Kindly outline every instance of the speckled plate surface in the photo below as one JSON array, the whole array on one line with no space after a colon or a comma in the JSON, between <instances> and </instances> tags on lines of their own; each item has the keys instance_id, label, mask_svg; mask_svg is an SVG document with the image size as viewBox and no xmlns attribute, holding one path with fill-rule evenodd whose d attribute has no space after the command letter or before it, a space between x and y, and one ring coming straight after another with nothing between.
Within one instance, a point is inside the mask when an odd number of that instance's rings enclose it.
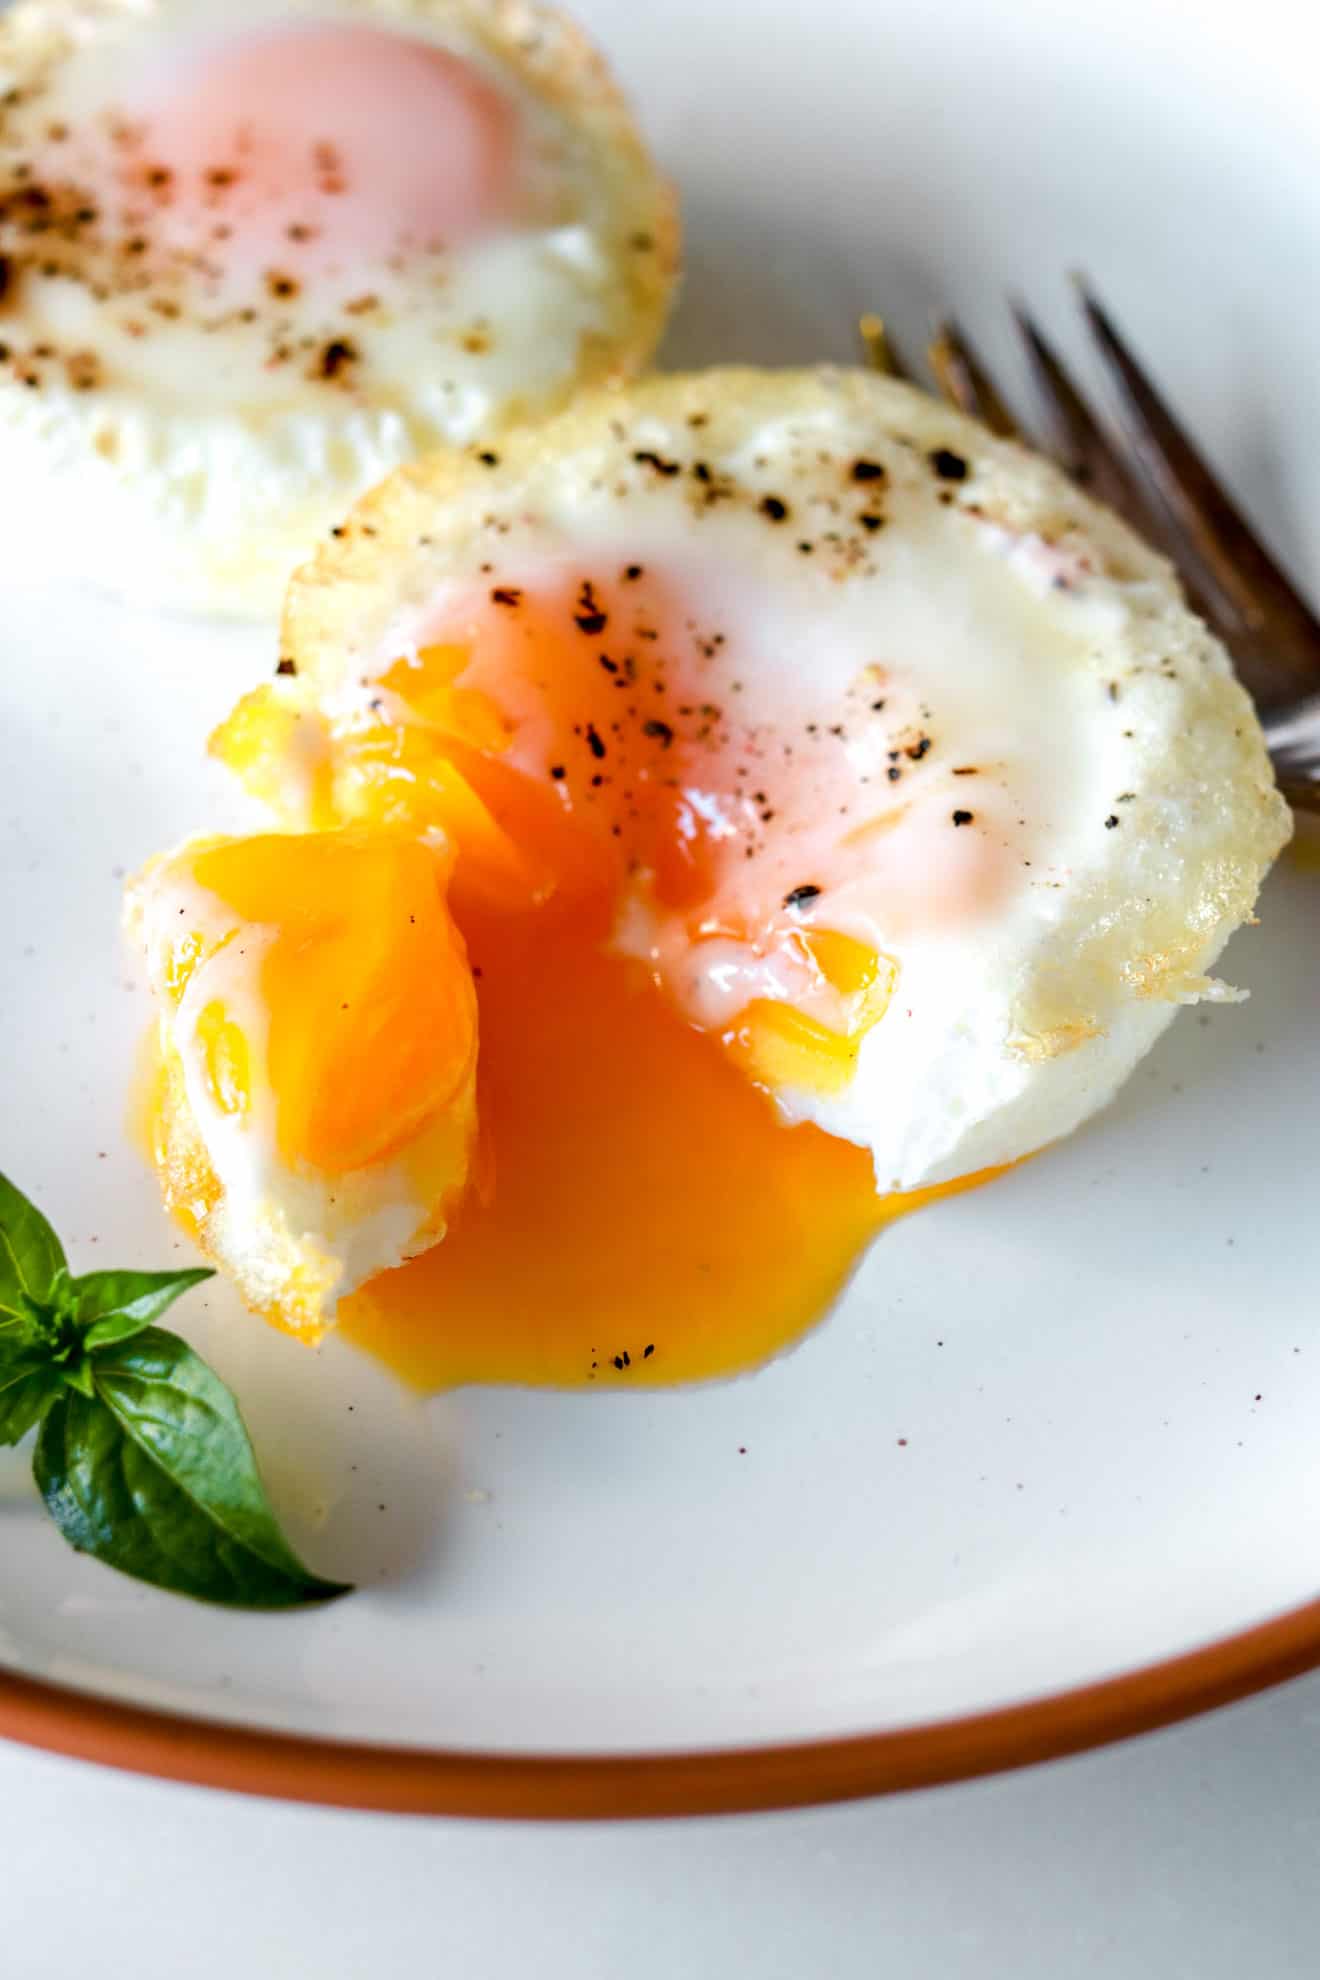
<instances>
[{"instance_id":1,"label":"speckled plate surface","mask_svg":"<svg viewBox=\"0 0 1320 1980\"><path fill-rule=\"evenodd\" d=\"M986 1765L1012 1761L1049 1698L1227 1639L1311 1600L1320 1564L1320 1347L1310 1295L1320 1263L1314 1202L1316 875L1286 861L1224 967L1253 992L1245 1008L1184 1015L1108 1114L1055 1153L987 1190L913 1217L883 1237L833 1317L789 1357L737 1383L669 1394L564 1396L475 1389L421 1405L341 1344L313 1356L248 1319L224 1288L190 1302L184 1327L239 1391L294 1538L362 1591L327 1612L278 1619L222 1615L140 1590L67 1552L32 1499L25 1453L0 1456L0 1729L125 1762L340 1799L467 1808L472 1755L497 1764L504 1812L570 1812L589 1774L618 1810L647 1805L646 1763L688 1755L675 1805L711 1805L720 1756L737 1747L747 1784L718 1805L896 1785L885 1742L942 1722L943 1774L959 1771L957 1721L1026 1703ZM1320 593L1320 381L1309 334L1320 302L1320 149L1307 89L1254 19L1180 6L921 6L845 0L808 16L785 0L680 0L651 11L595 0L579 9L615 56L687 201L691 272L667 359L846 357L857 311L880 305L913 343L931 305L952 302L1007 364L1004 290L1024 289L1067 341L1066 268L1081 261L1312 591ZM244 815L200 753L207 726L271 661L268 637L132 615L93 598L24 590L19 573L0 601L1 1162L51 1212L79 1263L164 1263L180 1245L124 1132L125 1098L146 1006L116 932L122 873L184 831ZM1279 1674L1281 1639L1235 1653L1233 1689ZM850 1779L809 1763L810 1743L859 1737ZM1288 1623L1288 1667L1320 1659L1320 1616ZM1145 1717L1172 1716L1202 1695L1174 1675ZM554 1752L584 1772L537 1776L527 1757ZM1141 1721L1110 1718L1099 1693L1093 1736ZM231 1730L196 1740L182 1722L199 1717Z\"/></svg>"}]
</instances>

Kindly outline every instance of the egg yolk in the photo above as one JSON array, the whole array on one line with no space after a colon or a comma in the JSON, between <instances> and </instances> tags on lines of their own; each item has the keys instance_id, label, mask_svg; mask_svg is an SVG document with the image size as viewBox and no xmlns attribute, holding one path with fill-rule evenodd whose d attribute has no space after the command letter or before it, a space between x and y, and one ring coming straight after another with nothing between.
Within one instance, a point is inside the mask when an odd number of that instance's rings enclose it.
<instances>
[{"instance_id":1,"label":"egg yolk","mask_svg":"<svg viewBox=\"0 0 1320 1980\"><path fill-rule=\"evenodd\" d=\"M869 1153L807 1125L785 1126L771 1096L785 1086L835 1092L849 1082L865 1032L882 1019L897 979L894 962L852 934L804 919L777 899L767 924L730 923L726 884L750 832L772 807L768 770L744 804L714 708L703 709L676 683L671 708L641 667L594 638L608 617L598 590L565 600L517 597L519 632L510 644L513 605L500 601L467 641L447 630L375 676L366 710L338 727L266 690L243 703L212 745L253 788L272 793L300 762L305 820L416 832L439 826L455 846L450 905L469 949L480 1016L478 1103L487 1170L456 1209L443 1244L363 1287L340 1306L340 1330L426 1390L479 1379L553 1385L672 1382L719 1375L763 1361L820 1318L872 1236L895 1217L981 1177L897 1197L877 1197ZM724 1023L702 1029L679 1006L661 974L611 941L621 902L640 872L661 912L678 919L692 941L772 942L777 964L812 993L811 1009L785 995L750 995ZM703 734L716 743L703 759L676 746ZM648 689L640 718L623 719Z\"/></svg>"},{"instance_id":2,"label":"egg yolk","mask_svg":"<svg viewBox=\"0 0 1320 1980\"><path fill-rule=\"evenodd\" d=\"M471 63L443 47L366 24L312 20L189 40L142 59L108 126L109 151L97 186L116 186L124 218L134 217L153 248L198 255L222 267L248 260L293 277L320 272L350 280L361 266L407 252L435 252L500 228L514 216L520 200L519 115L511 99Z\"/></svg>"},{"instance_id":3,"label":"egg yolk","mask_svg":"<svg viewBox=\"0 0 1320 1980\"><path fill-rule=\"evenodd\" d=\"M420 844L350 834L270 835L224 842L196 856L191 876L246 924L273 931L261 968L266 1071L276 1101L279 1148L284 1159L330 1176L383 1161L416 1139L426 1121L446 1110L469 1076L476 1049L476 1027L465 950L444 903L433 854ZM250 1089L250 1044L221 1001L215 999L199 1013L196 1029L214 1099L224 1113L243 1112ZM173 976L186 982L187 963L175 962Z\"/></svg>"},{"instance_id":4,"label":"egg yolk","mask_svg":"<svg viewBox=\"0 0 1320 1980\"><path fill-rule=\"evenodd\" d=\"M427 1392L473 1381L551 1386L667 1384L722 1376L757 1365L798 1338L827 1311L868 1242L892 1219L964 1184L887 1199L877 1197L869 1154L809 1126L785 1127L770 1100L713 1041L686 1025L636 962L604 951L586 917L470 911L464 924L476 968L482 1042L477 1104L493 1169L485 1190L467 1193L442 1244L366 1285L340 1306L340 1331Z\"/></svg>"}]
</instances>

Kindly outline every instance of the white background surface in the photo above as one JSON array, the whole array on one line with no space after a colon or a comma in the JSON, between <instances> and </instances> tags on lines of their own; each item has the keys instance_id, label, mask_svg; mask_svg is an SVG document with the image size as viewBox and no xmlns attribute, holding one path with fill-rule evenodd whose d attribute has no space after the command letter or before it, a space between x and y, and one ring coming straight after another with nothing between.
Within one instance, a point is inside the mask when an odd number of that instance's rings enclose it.
<instances>
[{"instance_id":1,"label":"white background surface","mask_svg":"<svg viewBox=\"0 0 1320 1980\"><path fill-rule=\"evenodd\" d=\"M6 1894L2 1968L7 1980L234 1980L431 1980L807 1980L1312 1980L1320 1963L1320 1677L1137 1743L995 1780L804 1814L632 1826L483 1825L321 1812L149 1783L0 1746L0 1886Z\"/></svg>"}]
</instances>

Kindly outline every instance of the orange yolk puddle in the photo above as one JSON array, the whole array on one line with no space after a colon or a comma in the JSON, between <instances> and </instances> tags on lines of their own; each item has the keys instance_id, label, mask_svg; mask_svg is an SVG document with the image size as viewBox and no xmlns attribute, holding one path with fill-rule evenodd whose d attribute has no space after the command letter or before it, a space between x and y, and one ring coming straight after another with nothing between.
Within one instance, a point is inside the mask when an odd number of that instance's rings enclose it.
<instances>
[{"instance_id":1,"label":"orange yolk puddle","mask_svg":"<svg viewBox=\"0 0 1320 1980\"><path fill-rule=\"evenodd\" d=\"M635 963L594 950L573 918L548 929L534 915L467 917L465 931L478 978L481 1065L479 1107L483 1141L493 1154L491 1185L462 1204L443 1243L399 1270L379 1277L340 1307L340 1331L423 1391L475 1381L569 1387L597 1383L660 1385L724 1376L762 1363L821 1319L870 1239L897 1216L979 1179L887 1199L876 1196L869 1154L807 1126L790 1128L717 1044L683 1022Z\"/></svg>"},{"instance_id":2,"label":"orange yolk puddle","mask_svg":"<svg viewBox=\"0 0 1320 1980\"><path fill-rule=\"evenodd\" d=\"M339 1330L423 1391L479 1381L557 1386L672 1383L722 1376L763 1363L822 1317L870 1240L894 1218L994 1173L900 1196L877 1197L869 1153L808 1126L785 1127L764 1087L795 1084L832 1092L848 1082L864 1031L885 1015L895 965L848 936L815 923L778 931L828 990L838 1021L823 1022L786 1003L755 996L721 1034L700 1031L683 1017L643 964L606 948L630 862L649 871L652 898L699 936L708 932L727 832L708 839L688 795L701 778L739 832L744 811L717 716L653 663L602 658L601 629L619 618L615 594L603 586L545 600L510 591L474 649L443 638L385 669L377 718L325 739L308 798L310 824L353 822L410 834L439 825L456 848L449 903L474 969L479 1015L477 1174L440 1245L341 1302ZM241 704L213 745L256 793L277 794L301 717L264 690Z\"/></svg>"}]
</instances>

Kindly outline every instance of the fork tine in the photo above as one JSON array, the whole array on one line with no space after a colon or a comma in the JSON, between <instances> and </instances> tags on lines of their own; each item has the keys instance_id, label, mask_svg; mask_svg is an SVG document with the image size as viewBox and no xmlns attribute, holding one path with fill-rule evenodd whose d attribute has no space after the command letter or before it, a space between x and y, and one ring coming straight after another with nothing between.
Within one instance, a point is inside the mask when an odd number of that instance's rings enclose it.
<instances>
[{"instance_id":1,"label":"fork tine","mask_svg":"<svg viewBox=\"0 0 1320 1980\"><path fill-rule=\"evenodd\" d=\"M1305 700L1266 718L1263 724L1280 789L1296 808L1320 813L1320 691Z\"/></svg>"},{"instance_id":2,"label":"fork tine","mask_svg":"<svg viewBox=\"0 0 1320 1980\"><path fill-rule=\"evenodd\" d=\"M973 347L952 318L946 318L937 324L935 334L927 348L928 361L942 395L955 406L977 419L1001 437L1013 438L1018 436L1018 426Z\"/></svg>"},{"instance_id":3,"label":"fork tine","mask_svg":"<svg viewBox=\"0 0 1320 1980\"><path fill-rule=\"evenodd\" d=\"M868 367L882 374L905 380L911 380L911 373L889 331L884 319L868 312L859 319L858 332L862 342Z\"/></svg>"},{"instance_id":4,"label":"fork tine","mask_svg":"<svg viewBox=\"0 0 1320 1980\"><path fill-rule=\"evenodd\" d=\"M1175 535L1161 512L1153 505L1096 419L1054 349L1023 306L1013 302L1013 314L1028 353L1034 380L1048 415L1053 453L1073 479L1127 520L1145 538L1155 544L1174 560L1192 608L1213 624L1218 617Z\"/></svg>"},{"instance_id":5,"label":"fork tine","mask_svg":"<svg viewBox=\"0 0 1320 1980\"><path fill-rule=\"evenodd\" d=\"M1108 315L1080 279L1078 286L1090 331L1123 402L1135 455L1186 549L1209 579L1231 624L1219 627L1232 647L1245 680L1262 707L1273 707L1315 689L1320 681L1320 624L1212 474L1118 334Z\"/></svg>"},{"instance_id":6,"label":"fork tine","mask_svg":"<svg viewBox=\"0 0 1320 1980\"><path fill-rule=\"evenodd\" d=\"M1150 510L1134 480L1097 422L1059 358L1023 305L1012 303L1013 314L1030 359L1033 378L1047 413L1053 452L1070 475L1098 499L1117 511L1140 531L1149 533L1153 525Z\"/></svg>"}]
</instances>

